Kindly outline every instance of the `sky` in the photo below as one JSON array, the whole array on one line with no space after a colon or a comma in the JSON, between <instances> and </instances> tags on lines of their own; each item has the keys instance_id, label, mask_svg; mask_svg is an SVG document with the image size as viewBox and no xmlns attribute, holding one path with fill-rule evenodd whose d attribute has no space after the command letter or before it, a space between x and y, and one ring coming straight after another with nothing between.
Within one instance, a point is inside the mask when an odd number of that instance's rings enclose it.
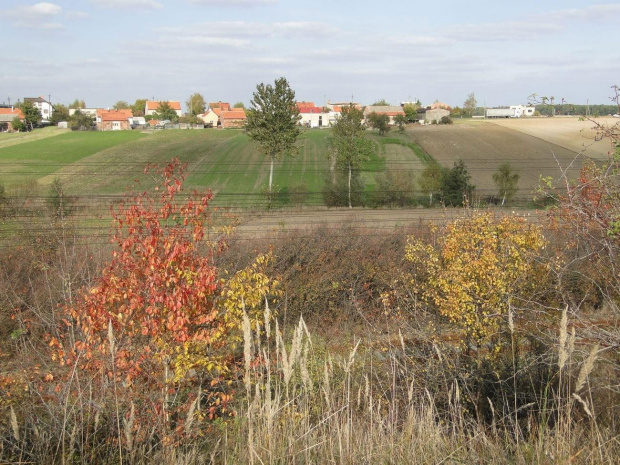
<instances>
[{"instance_id":1,"label":"sky","mask_svg":"<svg viewBox=\"0 0 620 465\"><path fill-rule=\"evenodd\" d=\"M328 101L355 101L368 105L382 98L392 104L419 99L426 106L438 100L459 107L473 91L480 106L526 104L530 95L546 96L572 103L611 103L612 85L620 85L620 2L557 0L492 1L488 0L393 1L339 0L52 0L46 3L28 0L0 0L0 103L41 95L56 103L68 104L78 97L89 107L109 107L121 99L132 103L139 98L186 101L193 92L201 93L206 101L249 102L258 83L270 83L284 75L299 99L321 105Z\"/></svg>"}]
</instances>

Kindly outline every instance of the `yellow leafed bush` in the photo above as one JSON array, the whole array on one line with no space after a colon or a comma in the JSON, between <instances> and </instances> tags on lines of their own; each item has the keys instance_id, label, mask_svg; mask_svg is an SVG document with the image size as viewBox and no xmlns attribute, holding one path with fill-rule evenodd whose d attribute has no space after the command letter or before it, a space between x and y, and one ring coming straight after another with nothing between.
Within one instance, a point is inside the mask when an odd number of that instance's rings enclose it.
<instances>
[{"instance_id":1,"label":"yellow leafed bush","mask_svg":"<svg viewBox=\"0 0 620 465\"><path fill-rule=\"evenodd\" d=\"M531 283L533 276L540 268L535 259L537 252L544 248L545 241L539 227L527 223L523 218L512 217L494 218L490 213L474 214L471 218L455 221L447 226L434 246L424 243L413 237L409 238L406 254L406 259L417 267L412 282L415 291L420 292L427 302L435 305L440 314L463 329L468 340L478 345L488 342L492 336L496 335L503 317L507 315L511 300Z\"/></svg>"}]
</instances>

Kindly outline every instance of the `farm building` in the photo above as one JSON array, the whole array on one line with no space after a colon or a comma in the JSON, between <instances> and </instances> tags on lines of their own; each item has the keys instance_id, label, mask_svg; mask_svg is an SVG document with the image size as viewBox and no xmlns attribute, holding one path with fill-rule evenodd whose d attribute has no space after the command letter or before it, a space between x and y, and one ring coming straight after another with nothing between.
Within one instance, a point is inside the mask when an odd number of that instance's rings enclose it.
<instances>
[{"instance_id":1,"label":"farm building","mask_svg":"<svg viewBox=\"0 0 620 465\"><path fill-rule=\"evenodd\" d=\"M147 101L145 107L145 116L151 116L157 113L158 107L162 103L166 101ZM167 101L171 108L176 112L177 116L182 116L181 105L179 101Z\"/></svg>"},{"instance_id":2,"label":"farm building","mask_svg":"<svg viewBox=\"0 0 620 465\"><path fill-rule=\"evenodd\" d=\"M515 105L508 108L493 108L487 109L485 114L486 118L518 118L524 116L533 116L535 112L535 107L533 106Z\"/></svg>"},{"instance_id":3,"label":"farm building","mask_svg":"<svg viewBox=\"0 0 620 465\"><path fill-rule=\"evenodd\" d=\"M0 132L5 132L13 130L12 125L13 120L17 117L21 120L24 120L24 116L21 110L12 107L10 108L0 108Z\"/></svg>"},{"instance_id":4,"label":"farm building","mask_svg":"<svg viewBox=\"0 0 620 465\"><path fill-rule=\"evenodd\" d=\"M392 125L394 124L394 116L401 115L405 116L404 110L399 106L367 106L364 110L364 118L368 118L371 113L382 114L389 116L390 119L389 124Z\"/></svg>"},{"instance_id":5,"label":"farm building","mask_svg":"<svg viewBox=\"0 0 620 465\"><path fill-rule=\"evenodd\" d=\"M439 123L443 117L446 117L450 115L450 111L446 109L442 108L438 108L436 109L428 109L423 112L419 112L418 115L420 118L420 123L425 124Z\"/></svg>"}]
</instances>

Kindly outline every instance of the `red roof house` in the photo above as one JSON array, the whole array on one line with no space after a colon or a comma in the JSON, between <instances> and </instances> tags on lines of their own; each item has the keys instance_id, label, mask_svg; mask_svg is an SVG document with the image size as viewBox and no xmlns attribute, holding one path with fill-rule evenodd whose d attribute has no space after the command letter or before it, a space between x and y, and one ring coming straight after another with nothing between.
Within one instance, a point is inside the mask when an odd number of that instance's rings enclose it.
<instances>
[{"instance_id":1,"label":"red roof house","mask_svg":"<svg viewBox=\"0 0 620 465\"><path fill-rule=\"evenodd\" d=\"M97 119L97 128L102 131L119 130L126 130L131 129L129 118L133 118L133 112L129 109L124 109L120 110L98 110Z\"/></svg>"}]
</instances>

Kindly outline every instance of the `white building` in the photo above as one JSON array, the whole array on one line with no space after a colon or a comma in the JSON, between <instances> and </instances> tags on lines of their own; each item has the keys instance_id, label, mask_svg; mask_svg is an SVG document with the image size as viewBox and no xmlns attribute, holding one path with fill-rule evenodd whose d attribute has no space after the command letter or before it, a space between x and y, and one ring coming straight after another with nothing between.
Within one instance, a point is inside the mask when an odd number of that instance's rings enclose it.
<instances>
[{"instance_id":1,"label":"white building","mask_svg":"<svg viewBox=\"0 0 620 465\"><path fill-rule=\"evenodd\" d=\"M535 112L535 106L515 105L514 106L510 106L510 110L511 109L515 110L515 117L528 116L533 116Z\"/></svg>"},{"instance_id":2,"label":"white building","mask_svg":"<svg viewBox=\"0 0 620 465\"><path fill-rule=\"evenodd\" d=\"M297 102L300 116L299 125L310 128L317 128L328 127L330 123L329 113L324 111L322 108L315 106L313 102Z\"/></svg>"},{"instance_id":3,"label":"white building","mask_svg":"<svg viewBox=\"0 0 620 465\"><path fill-rule=\"evenodd\" d=\"M42 97L38 97L36 98L24 98L24 103L28 102L32 103L34 107L38 108L41 114L43 122L49 122L52 116L53 111L53 107L51 103L46 100Z\"/></svg>"}]
</instances>

